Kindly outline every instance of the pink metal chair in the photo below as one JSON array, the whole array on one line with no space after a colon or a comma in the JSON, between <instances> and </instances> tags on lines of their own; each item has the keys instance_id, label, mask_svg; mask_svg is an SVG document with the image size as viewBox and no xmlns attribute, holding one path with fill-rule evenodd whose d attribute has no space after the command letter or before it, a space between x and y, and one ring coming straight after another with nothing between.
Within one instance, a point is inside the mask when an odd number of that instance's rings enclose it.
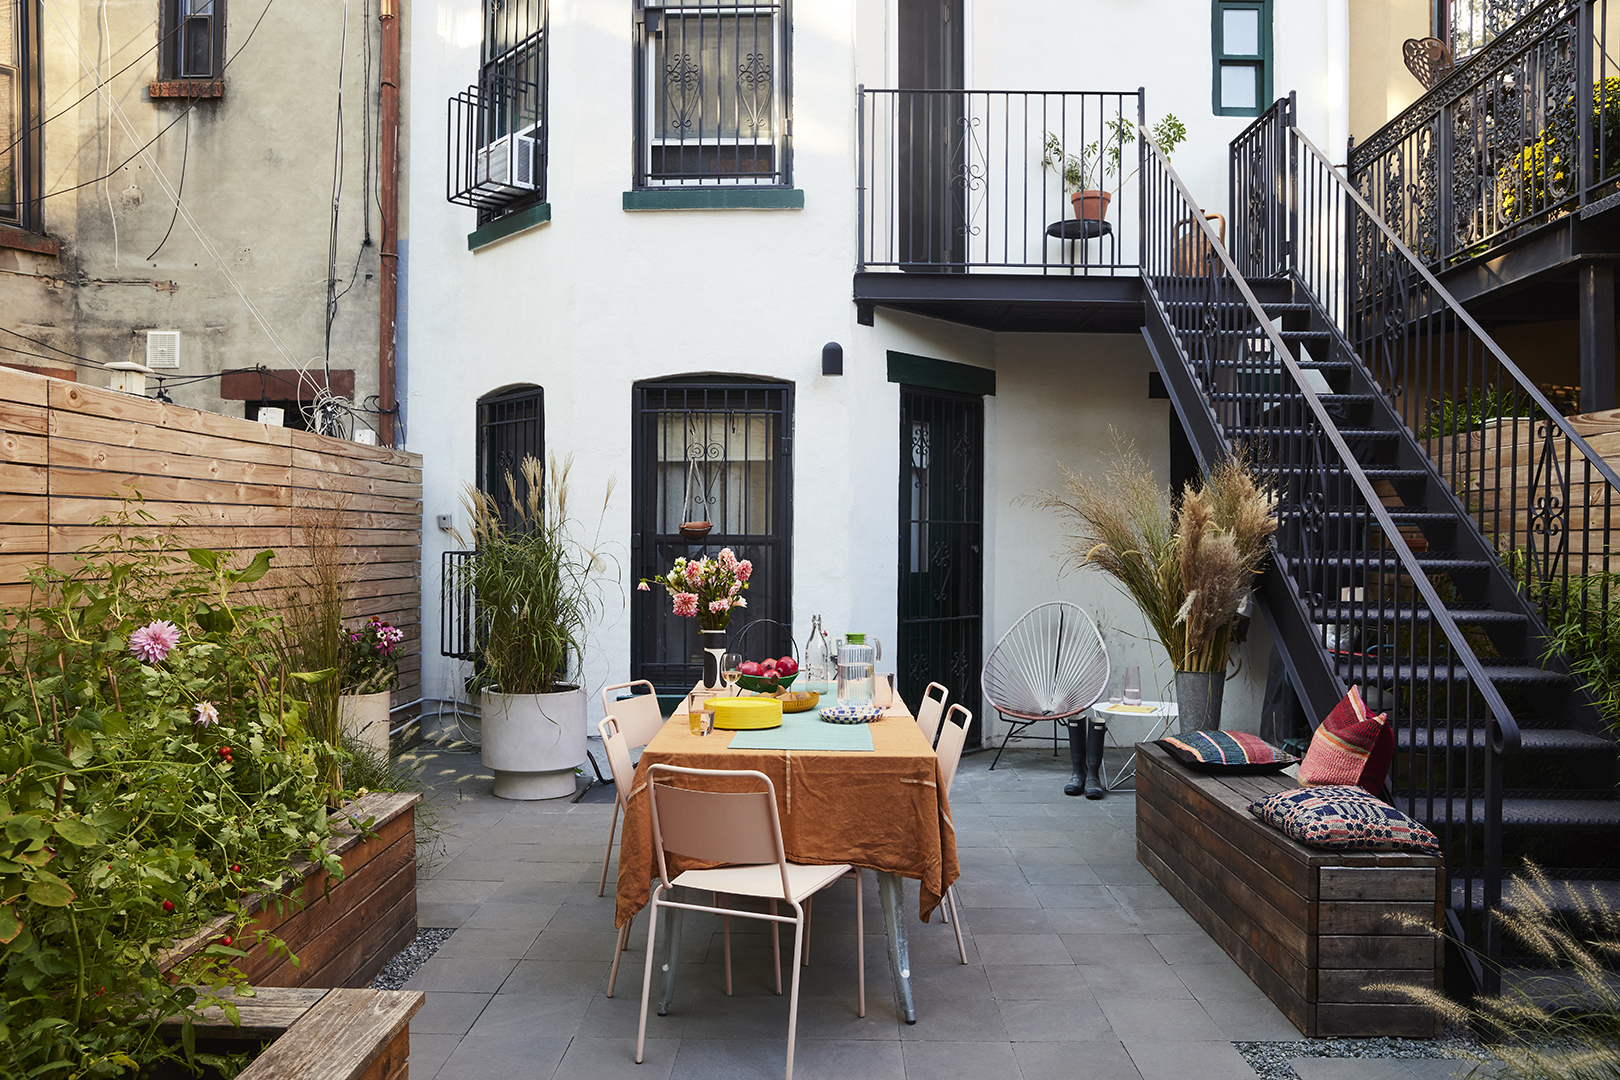
<instances>
[{"instance_id":1,"label":"pink metal chair","mask_svg":"<svg viewBox=\"0 0 1620 1080\"><path fill-rule=\"evenodd\" d=\"M730 990L729 917L735 916L771 922L774 946L779 947L779 924L790 923L795 926L785 1079L792 1080L801 961L805 924L804 900L840 879L853 868L848 864L812 865L790 863L785 856L774 788L768 776L754 771L706 770L654 764L647 771L648 795L659 877L651 899L646 963L635 1061L642 1063L659 912L666 907L721 915L726 921L727 994ZM863 899L861 879L856 876L858 1015L865 1016ZM687 783L754 781L764 790L740 792L674 786L676 777ZM672 878L667 865L667 853L705 862L728 864L712 869L688 870ZM763 898L769 902L768 913L719 906L721 895ZM670 897L676 886L715 893L714 905L680 902ZM779 901L791 906L792 917L777 914ZM780 994L781 966L778 952L777 985Z\"/></svg>"},{"instance_id":2,"label":"pink metal chair","mask_svg":"<svg viewBox=\"0 0 1620 1080\"><path fill-rule=\"evenodd\" d=\"M1057 726L1085 713L1106 691L1111 670L1105 644L1091 619L1079 606L1065 602L1050 602L1033 607L1008 630L987 658L981 674L982 695L1009 726L990 768L994 769L1010 738L1032 724L1053 721L1054 754L1057 747Z\"/></svg>"},{"instance_id":3,"label":"pink metal chair","mask_svg":"<svg viewBox=\"0 0 1620 1080\"><path fill-rule=\"evenodd\" d=\"M937 682L930 682L926 688L916 715L916 722L926 741L933 747L938 737L940 721L949 695L949 689Z\"/></svg>"},{"instance_id":4,"label":"pink metal chair","mask_svg":"<svg viewBox=\"0 0 1620 1080\"><path fill-rule=\"evenodd\" d=\"M625 741L627 760L629 751L645 746L658 733L664 722L652 684L647 680L635 680L604 688L601 695L605 715L614 717ZM609 866L611 862L615 832L627 789L619 783L615 774L615 783L619 790L612 813L598 896L604 895ZM623 697L615 697L616 692L631 688L631 694ZM647 692L641 695L633 691L637 687L645 687Z\"/></svg>"}]
</instances>

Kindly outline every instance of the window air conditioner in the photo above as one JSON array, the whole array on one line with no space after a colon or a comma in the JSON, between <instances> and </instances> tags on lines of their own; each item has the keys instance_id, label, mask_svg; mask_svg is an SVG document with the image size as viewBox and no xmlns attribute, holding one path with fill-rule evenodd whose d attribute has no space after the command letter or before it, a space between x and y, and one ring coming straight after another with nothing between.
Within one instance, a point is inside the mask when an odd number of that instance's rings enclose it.
<instances>
[{"instance_id":1,"label":"window air conditioner","mask_svg":"<svg viewBox=\"0 0 1620 1080\"><path fill-rule=\"evenodd\" d=\"M536 141L531 132L514 133L503 136L476 151L474 167L474 189L485 193L498 192L518 193L535 190Z\"/></svg>"}]
</instances>

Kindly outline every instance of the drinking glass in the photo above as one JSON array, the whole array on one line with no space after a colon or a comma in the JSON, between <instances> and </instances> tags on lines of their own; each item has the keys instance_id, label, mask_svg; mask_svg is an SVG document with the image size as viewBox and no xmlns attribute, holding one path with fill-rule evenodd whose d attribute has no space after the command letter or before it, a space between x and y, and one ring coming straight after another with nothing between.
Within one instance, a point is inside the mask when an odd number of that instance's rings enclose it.
<instances>
[{"instance_id":1,"label":"drinking glass","mask_svg":"<svg viewBox=\"0 0 1620 1080\"><path fill-rule=\"evenodd\" d=\"M740 666L744 659L741 653L727 652L721 659L721 671L722 677L727 687L731 688L734 695L738 693L736 689L740 675Z\"/></svg>"},{"instance_id":2,"label":"drinking glass","mask_svg":"<svg viewBox=\"0 0 1620 1080\"><path fill-rule=\"evenodd\" d=\"M1122 700L1125 705L1138 706L1142 703L1140 668L1136 666L1125 667L1122 688Z\"/></svg>"},{"instance_id":3,"label":"drinking glass","mask_svg":"<svg viewBox=\"0 0 1620 1080\"><path fill-rule=\"evenodd\" d=\"M715 691L694 691L689 695L687 706L690 732L694 735L707 735L712 727L713 714L709 702L715 695Z\"/></svg>"}]
</instances>

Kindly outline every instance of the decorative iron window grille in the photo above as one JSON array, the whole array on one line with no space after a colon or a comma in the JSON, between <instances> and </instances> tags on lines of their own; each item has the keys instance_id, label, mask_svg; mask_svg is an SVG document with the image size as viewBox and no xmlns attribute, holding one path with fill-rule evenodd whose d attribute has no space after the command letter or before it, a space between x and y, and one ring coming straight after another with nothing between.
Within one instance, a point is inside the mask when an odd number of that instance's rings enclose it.
<instances>
[{"instance_id":1,"label":"decorative iron window grille","mask_svg":"<svg viewBox=\"0 0 1620 1080\"><path fill-rule=\"evenodd\" d=\"M226 17L226 0L165 0L162 6L161 45L159 52L159 78L164 79L216 79L223 73Z\"/></svg>"},{"instance_id":2,"label":"decorative iron window grille","mask_svg":"<svg viewBox=\"0 0 1620 1080\"><path fill-rule=\"evenodd\" d=\"M449 100L447 132L447 201L478 208L480 225L503 214L545 200L547 164L547 0L484 0L482 63L477 83Z\"/></svg>"},{"instance_id":3,"label":"decorative iron window grille","mask_svg":"<svg viewBox=\"0 0 1620 1080\"><path fill-rule=\"evenodd\" d=\"M1444 27L1436 27L1436 36L1448 41L1454 58L1458 60L1471 56L1525 16L1536 4L1538 0L1449 0L1440 6L1439 14L1448 20Z\"/></svg>"},{"instance_id":4,"label":"decorative iron window grille","mask_svg":"<svg viewBox=\"0 0 1620 1080\"><path fill-rule=\"evenodd\" d=\"M734 614L729 628L732 640L754 620L771 619L781 624L773 634L769 628L748 636L748 650L761 656L791 653L791 471L792 387L740 377L649 381L635 386L632 443L632 577L649 578L668 570L677 557L697 558L727 547L754 566L745 608ZM667 592L632 591L632 678L647 678L661 690L688 691L702 672L695 619L673 616ZM695 542L680 534L682 523L707 520L712 526L707 536Z\"/></svg>"},{"instance_id":5,"label":"decorative iron window grille","mask_svg":"<svg viewBox=\"0 0 1620 1080\"><path fill-rule=\"evenodd\" d=\"M40 143L39 132L39 31L36 0L0 0L0 222L31 230L39 230Z\"/></svg>"},{"instance_id":6,"label":"decorative iron window grille","mask_svg":"<svg viewBox=\"0 0 1620 1080\"><path fill-rule=\"evenodd\" d=\"M506 481L507 473L518 477L519 466L525 457L532 456L544 462L544 405L543 388L531 385L524 385L485 396L478 401L476 482L480 490L492 497L500 510L503 523L509 527L515 526L518 521Z\"/></svg>"},{"instance_id":7,"label":"decorative iron window grille","mask_svg":"<svg viewBox=\"0 0 1620 1080\"><path fill-rule=\"evenodd\" d=\"M637 30L636 188L682 185L788 186L790 182L790 15L788 2L762 3L745 0L674 0L664 5L643 7Z\"/></svg>"}]
</instances>

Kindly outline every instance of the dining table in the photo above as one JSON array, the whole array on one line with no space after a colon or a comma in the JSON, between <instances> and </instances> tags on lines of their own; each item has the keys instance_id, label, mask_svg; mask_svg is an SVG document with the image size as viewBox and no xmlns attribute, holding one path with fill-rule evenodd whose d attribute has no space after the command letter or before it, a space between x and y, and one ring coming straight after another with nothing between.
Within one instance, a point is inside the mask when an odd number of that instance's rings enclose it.
<instances>
[{"instance_id":1,"label":"dining table","mask_svg":"<svg viewBox=\"0 0 1620 1080\"><path fill-rule=\"evenodd\" d=\"M646 787L647 768L656 763L692 768L759 771L774 785L785 852L791 862L826 865L843 863L875 871L885 921L897 1012L908 1024L916 1021L903 905L902 878L918 881L918 918L927 923L959 873L954 830L938 759L898 693L879 720L855 726L821 721L818 710L784 715L782 727L756 731L715 730L706 735L693 734L687 711L688 696L640 755L627 805L620 844L615 923L620 928L648 903L651 884L658 874ZM666 1014L673 993L682 917L679 907L665 909L665 984L657 1012ZM670 873L709 865L670 856Z\"/></svg>"}]
</instances>

